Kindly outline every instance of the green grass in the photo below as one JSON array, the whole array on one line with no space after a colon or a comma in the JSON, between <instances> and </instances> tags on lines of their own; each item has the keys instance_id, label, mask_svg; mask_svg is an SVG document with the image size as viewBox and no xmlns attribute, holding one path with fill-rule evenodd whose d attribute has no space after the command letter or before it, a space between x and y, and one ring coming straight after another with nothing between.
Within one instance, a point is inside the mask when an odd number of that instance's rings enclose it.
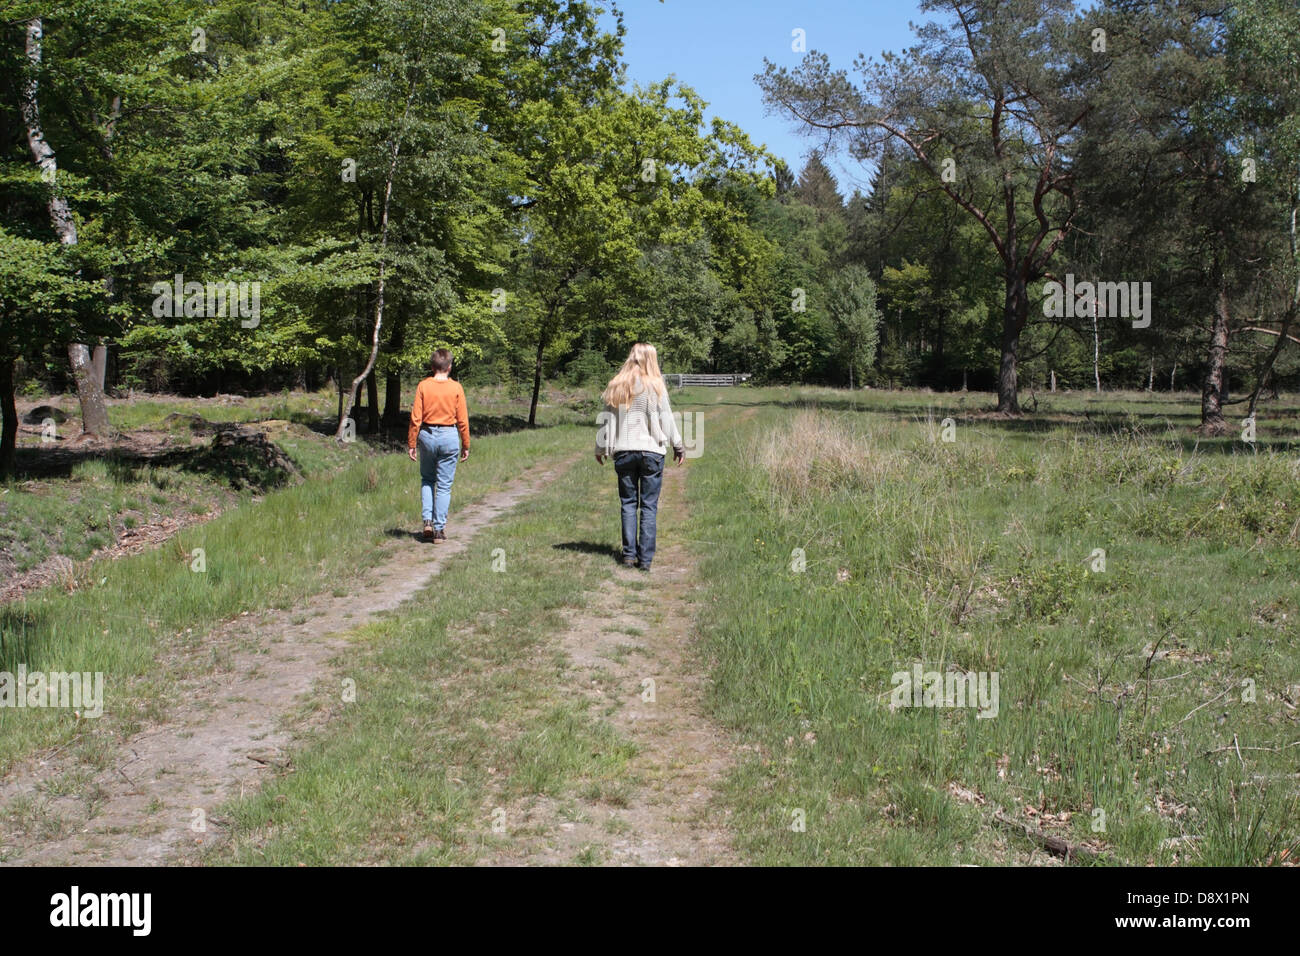
<instances>
[{"instance_id":1,"label":"green grass","mask_svg":"<svg viewBox=\"0 0 1300 956\"><path fill-rule=\"evenodd\" d=\"M357 459L373 447L404 440L404 429L390 437L361 435L358 444L343 450L326 438L333 432L336 396L330 391L310 393L293 392L246 398L190 399L168 395L110 402L110 417L116 431L165 438L157 457L145 462L112 448L98 458L94 449L74 453L58 443L47 445L32 433L21 434L18 477L0 483L0 572L20 574L59 554L77 562L116 542L123 531L155 523L165 517L201 515L231 507L280 483L286 476L267 471L255 462L208 455L209 435L194 436L190 426L194 414L216 423L291 422L291 427L272 426L270 434L303 475L318 476ZM496 387L474 390L471 413L476 437L524 427L528 401ZM537 418L540 426L586 422L594 417L591 395L580 390L547 389ZM54 396L40 401L63 409L70 418L59 430L65 440L77 431L77 403L72 396ZM50 466L46 451L62 457L60 465Z\"/></svg>"},{"instance_id":2,"label":"green grass","mask_svg":"<svg viewBox=\"0 0 1300 956\"><path fill-rule=\"evenodd\" d=\"M1257 865L1297 851L1297 707L1300 703L1300 409L1293 400L1261 407L1258 443L1196 440L1193 396L1038 394L1036 414L1012 422L984 415L989 396L739 388L674 393L675 409L701 412L705 454L687 467L691 523L666 529L689 539L703 576L698 667L710 669L709 715L746 745L722 787L736 844L748 861L765 864L1027 863L1034 846L991 819L996 807L1080 843L1093 840L1104 864ZM540 460L580 462L483 531L403 608L357 630L336 674L305 702L293 771L214 814L230 822L229 839L204 857L215 864L468 863L511 851L511 835L491 832L491 812L546 797L562 809L583 798L621 807L635 796L631 745L570 687L553 641L566 609L581 606L611 571L597 545L616 540L617 517L609 472L586 463L594 424L582 396L558 396L541 410L547 428L478 439L455 490L461 508ZM412 527L417 489L409 460L318 444L307 482L244 503L156 552L91 569L73 595L51 591L1 616L0 668L105 670L110 717L91 729L58 712L0 710L0 766L35 747L67 742L94 764L117 738L164 716L171 685L154 673L159 648L198 639L216 622L267 606L309 607L312 592L352 593L359 571L395 545L387 530ZM890 707L894 674L913 665L999 675L998 715L982 720L970 708ZM527 412L517 398L500 392L477 396L482 420L507 427ZM77 481L111 483L112 473L88 465ZM355 679L356 701L343 702L335 677ZM586 846L570 862L600 864L600 847ZM192 548L205 548L207 572L189 571ZM495 548L506 552L506 573L492 571ZM944 419L953 418L956 441L944 441Z\"/></svg>"},{"instance_id":3,"label":"green grass","mask_svg":"<svg viewBox=\"0 0 1300 956\"><path fill-rule=\"evenodd\" d=\"M260 502L245 498L244 504L207 523L185 529L159 549L116 561L100 561L78 571L75 592L52 587L0 608L0 671L14 672L20 663L30 671L74 670L104 673L107 717L91 723L59 710L0 708L0 770L35 748L65 744L79 734L101 735L135 727L138 714L156 714L170 691L152 664L165 643L192 644L217 622L268 607L291 607L313 593L355 586L359 574L395 546L395 535L418 526L418 478L413 464L401 453L366 455L362 447L333 448L338 470L321 473L317 479L269 493ZM457 472L457 506L465 506L506 485L524 466L552 454L563 427L476 439L471 460ZM196 549L203 549L204 572L196 572ZM102 462L84 466L93 476Z\"/></svg>"},{"instance_id":4,"label":"green grass","mask_svg":"<svg viewBox=\"0 0 1300 956\"><path fill-rule=\"evenodd\" d=\"M1300 688L1299 554L1300 478L1293 435L1294 407L1260 414L1265 451L1224 440L1189 453L1187 436L1162 424L1188 415L1185 407L1062 396L1034 421L1008 423L965 416L983 397L749 391L756 413L746 422L713 429L690 484L698 547L709 590L704 654L715 660L713 710L722 722L760 745L760 755L741 764L728 785L742 847L759 863L982 863L1024 860L1029 844L989 823L992 807L1070 816L1062 832L1075 841L1101 839L1115 863L1259 864L1296 845L1295 711L1286 706ZM970 709L889 708L893 674L918 661L1000 675L1000 713L979 720ZM956 442L941 441L941 422L956 418ZM951 786L981 795L985 805L953 798ZM793 809L805 811L806 831L790 830ZM1095 549L1106 551L1104 574L1091 571ZM1256 702L1242 701L1246 680L1255 681ZM731 411L721 403L704 412L726 420ZM1162 842L1181 835L1196 838L1178 848ZM805 570L796 571L795 548L803 549ZM1173 655L1152 658L1155 643ZM741 391L713 399L737 403Z\"/></svg>"}]
</instances>

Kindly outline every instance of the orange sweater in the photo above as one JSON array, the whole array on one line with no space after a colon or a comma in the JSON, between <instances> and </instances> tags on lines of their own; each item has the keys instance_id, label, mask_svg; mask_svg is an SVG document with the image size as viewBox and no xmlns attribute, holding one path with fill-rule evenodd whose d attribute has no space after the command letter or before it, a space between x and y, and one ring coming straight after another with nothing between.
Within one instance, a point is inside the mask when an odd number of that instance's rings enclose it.
<instances>
[{"instance_id":1,"label":"orange sweater","mask_svg":"<svg viewBox=\"0 0 1300 956\"><path fill-rule=\"evenodd\" d=\"M462 453L470 448L470 440L466 399L462 386L454 380L439 381L430 376L419 382L412 405L410 426L408 433L408 448L415 448L420 427L424 424L441 425L456 425L460 434Z\"/></svg>"}]
</instances>

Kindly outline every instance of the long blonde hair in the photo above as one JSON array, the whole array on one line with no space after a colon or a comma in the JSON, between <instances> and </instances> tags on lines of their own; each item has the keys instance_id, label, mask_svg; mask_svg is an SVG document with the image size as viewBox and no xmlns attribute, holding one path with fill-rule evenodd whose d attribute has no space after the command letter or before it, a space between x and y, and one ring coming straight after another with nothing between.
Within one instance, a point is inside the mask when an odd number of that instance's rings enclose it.
<instances>
[{"instance_id":1,"label":"long blonde hair","mask_svg":"<svg viewBox=\"0 0 1300 956\"><path fill-rule=\"evenodd\" d=\"M656 351L653 345L645 343L635 343L619 372L611 380L601 396L602 401L609 407L619 407L629 405L633 396L638 390L637 386L642 384L662 398L666 393L666 386L658 364Z\"/></svg>"}]
</instances>

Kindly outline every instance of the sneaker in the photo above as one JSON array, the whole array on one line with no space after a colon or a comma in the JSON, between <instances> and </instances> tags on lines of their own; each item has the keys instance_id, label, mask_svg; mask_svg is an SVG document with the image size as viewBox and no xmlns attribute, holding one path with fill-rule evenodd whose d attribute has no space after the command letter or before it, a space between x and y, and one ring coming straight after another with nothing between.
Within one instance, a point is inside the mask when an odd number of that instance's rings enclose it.
<instances>
[{"instance_id":1,"label":"sneaker","mask_svg":"<svg viewBox=\"0 0 1300 956\"><path fill-rule=\"evenodd\" d=\"M434 540L439 541L443 541L447 540L445 530L439 528L434 534Z\"/></svg>"},{"instance_id":2,"label":"sneaker","mask_svg":"<svg viewBox=\"0 0 1300 956\"><path fill-rule=\"evenodd\" d=\"M636 559L632 558L624 557L622 560L622 564L626 567L638 567L639 563Z\"/></svg>"},{"instance_id":3,"label":"sneaker","mask_svg":"<svg viewBox=\"0 0 1300 956\"><path fill-rule=\"evenodd\" d=\"M425 521L423 527L422 536L424 541L431 541L436 540L436 534L431 522Z\"/></svg>"}]
</instances>

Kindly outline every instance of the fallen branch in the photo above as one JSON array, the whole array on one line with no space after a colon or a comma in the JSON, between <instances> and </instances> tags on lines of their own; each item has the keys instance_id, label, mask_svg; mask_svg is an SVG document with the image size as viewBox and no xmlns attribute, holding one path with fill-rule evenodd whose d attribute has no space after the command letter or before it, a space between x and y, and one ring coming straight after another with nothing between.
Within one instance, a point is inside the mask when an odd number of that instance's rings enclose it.
<instances>
[{"instance_id":1,"label":"fallen branch","mask_svg":"<svg viewBox=\"0 0 1300 956\"><path fill-rule=\"evenodd\" d=\"M1019 830L1032 841L1056 855L1068 861L1072 858L1097 859L1098 852L1082 844L1074 844L1062 838L1047 833L1035 827L1017 820L999 810L994 813L994 819L1010 828Z\"/></svg>"},{"instance_id":2,"label":"fallen branch","mask_svg":"<svg viewBox=\"0 0 1300 956\"><path fill-rule=\"evenodd\" d=\"M1182 718L1177 725L1180 725L1201 709L1212 704L1226 696L1234 690L1236 685L1230 685L1225 691L1213 698L1199 705Z\"/></svg>"},{"instance_id":3,"label":"fallen branch","mask_svg":"<svg viewBox=\"0 0 1300 956\"><path fill-rule=\"evenodd\" d=\"M1209 756L1218 753L1232 750L1237 752L1240 759L1240 751L1248 751L1278 753L1294 746L1300 745L1300 739L1278 747L1259 747L1247 746L1243 747L1238 745L1236 735L1234 735L1233 742L1224 746L1205 751L1201 756Z\"/></svg>"}]
</instances>

